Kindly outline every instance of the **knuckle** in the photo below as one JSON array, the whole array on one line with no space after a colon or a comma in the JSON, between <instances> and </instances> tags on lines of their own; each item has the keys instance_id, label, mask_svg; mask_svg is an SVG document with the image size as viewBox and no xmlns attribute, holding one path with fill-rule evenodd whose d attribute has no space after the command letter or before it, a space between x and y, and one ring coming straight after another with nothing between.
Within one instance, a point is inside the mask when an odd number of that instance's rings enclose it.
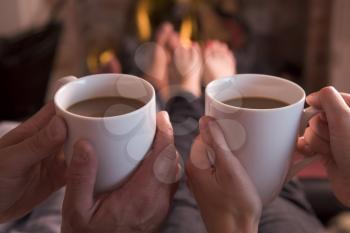
<instances>
[{"instance_id":1,"label":"knuckle","mask_svg":"<svg viewBox=\"0 0 350 233\"><path fill-rule=\"evenodd\" d=\"M325 87L320 90L320 94L323 95L327 96L333 92L334 91L334 87L332 86L329 86Z\"/></svg>"}]
</instances>

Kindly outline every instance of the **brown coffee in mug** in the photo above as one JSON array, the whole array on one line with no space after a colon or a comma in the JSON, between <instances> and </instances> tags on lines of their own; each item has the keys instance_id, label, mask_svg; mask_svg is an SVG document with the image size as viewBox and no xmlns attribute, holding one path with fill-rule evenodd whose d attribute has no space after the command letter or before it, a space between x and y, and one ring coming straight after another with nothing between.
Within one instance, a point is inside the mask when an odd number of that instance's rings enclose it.
<instances>
[{"instance_id":1,"label":"brown coffee in mug","mask_svg":"<svg viewBox=\"0 0 350 233\"><path fill-rule=\"evenodd\" d=\"M140 108L146 104L139 100L135 99L120 97L110 96L112 97L101 97L84 100L74 104L70 106L67 110L72 113L83 116L92 117L108 117L117 116L129 113L134 111Z\"/></svg>"},{"instance_id":2,"label":"brown coffee in mug","mask_svg":"<svg viewBox=\"0 0 350 233\"><path fill-rule=\"evenodd\" d=\"M253 109L268 109L279 108L284 107L289 105L289 104L279 100L275 99L268 98L262 97L243 97L241 98L235 98L224 101L222 102L224 103L231 106L246 108Z\"/></svg>"}]
</instances>

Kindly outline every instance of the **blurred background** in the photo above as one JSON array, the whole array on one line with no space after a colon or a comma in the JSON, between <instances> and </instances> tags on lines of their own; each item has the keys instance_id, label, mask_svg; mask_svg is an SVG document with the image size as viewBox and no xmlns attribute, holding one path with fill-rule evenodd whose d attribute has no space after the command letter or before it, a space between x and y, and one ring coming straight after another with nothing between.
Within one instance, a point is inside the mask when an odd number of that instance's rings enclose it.
<instances>
[{"instance_id":1,"label":"blurred background","mask_svg":"<svg viewBox=\"0 0 350 233\"><path fill-rule=\"evenodd\" d=\"M303 86L307 92L315 91L329 83L343 91L350 92L350 69L346 62L350 59L350 28L348 24L349 20L350 0L267 0L263 1L245 0L74 0L0 0L0 63L1 105L10 108L18 108L16 113L14 109L12 114L1 114L0 119L19 119L37 111L42 103L53 80L66 75L80 76L97 71L99 65L107 60L110 55L114 54L118 57L123 68L122 72L136 74L140 73L133 59L135 51L142 42L153 40L156 29L164 20L173 23L183 39L190 39L201 42L210 39L218 39L227 43L234 52L237 59L238 73L260 73L278 75L292 80Z\"/></svg>"},{"instance_id":2,"label":"blurred background","mask_svg":"<svg viewBox=\"0 0 350 233\"><path fill-rule=\"evenodd\" d=\"M266 0L262 1L252 0L0 0L0 120L23 120L38 110L50 94L53 81L61 77L69 75L81 76L98 72L100 67L114 56L118 58L123 72L138 75L142 73L135 64L134 58L135 52L142 43L154 40L155 32L162 22L167 21L171 22L179 33L182 41L191 40L202 42L213 39L218 39L228 44L236 56L238 73L260 73L280 76L298 83L304 87L307 93L318 90L329 83L344 92L350 92L350 26L350 0ZM332 203L337 206L330 192L326 192L324 199L314 205L318 211L326 211L318 215L325 223L340 210L327 210L321 203ZM310 171L304 176L318 178L324 178L324 172L316 169ZM321 193L316 189L309 192L313 201ZM313 188L315 183L311 183L307 186ZM320 185L327 188L328 182Z\"/></svg>"}]
</instances>

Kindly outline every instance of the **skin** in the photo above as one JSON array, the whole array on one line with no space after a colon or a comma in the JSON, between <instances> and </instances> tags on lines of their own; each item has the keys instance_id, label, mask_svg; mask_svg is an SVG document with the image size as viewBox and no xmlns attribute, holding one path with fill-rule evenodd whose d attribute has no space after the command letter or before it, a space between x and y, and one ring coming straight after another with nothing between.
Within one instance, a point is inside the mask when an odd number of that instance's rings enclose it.
<instances>
[{"instance_id":1,"label":"skin","mask_svg":"<svg viewBox=\"0 0 350 233\"><path fill-rule=\"evenodd\" d=\"M198 44L193 42L190 46L186 46L180 45L175 49L172 61L170 67L170 88L181 88L181 89L191 93L198 98L201 94L201 89L200 82L201 84L202 66L202 56L200 48Z\"/></svg>"},{"instance_id":2,"label":"skin","mask_svg":"<svg viewBox=\"0 0 350 233\"><path fill-rule=\"evenodd\" d=\"M232 76L236 74L236 61L232 51L228 47L226 44L219 41L208 41L203 49L204 61L204 69L203 82L205 86L212 81L218 79Z\"/></svg>"},{"instance_id":3,"label":"skin","mask_svg":"<svg viewBox=\"0 0 350 233\"><path fill-rule=\"evenodd\" d=\"M4 222L21 217L30 211L37 205L47 198L50 194L62 187L65 183L65 179L66 167L61 152L61 147L66 137L66 127L62 119L56 116L53 103L49 103L34 116L4 136L0 140L0 222Z\"/></svg>"},{"instance_id":4,"label":"skin","mask_svg":"<svg viewBox=\"0 0 350 233\"><path fill-rule=\"evenodd\" d=\"M165 22L160 27L156 35L155 41L156 45L154 47L152 52L153 56L150 65L145 72L144 78L150 82L160 93L163 99L169 98L169 72L168 68L173 56L174 49L178 47L180 42L179 41L178 33L175 32L172 24Z\"/></svg>"},{"instance_id":5,"label":"skin","mask_svg":"<svg viewBox=\"0 0 350 233\"><path fill-rule=\"evenodd\" d=\"M201 95L201 89L202 59L201 49L197 43L193 43L189 46L185 46L180 43L179 35L178 34L170 23L162 24L157 33L155 42L157 46L154 47L152 62L145 73L145 79L152 83L159 92L163 100L168 100L174 92L180 89L189 92L198 97Z\"/></svg>"},{"instance_id":6,"label":"skin","mask_svg":"<svg viewBox=\"0 0 350 233\"><path fill-rule=\"evenodd\" d=\"M307 103L312 106L321 110L322 112L314 117L310 122L310 125L307 129L303 138L299 140L298 147L307 156L317 154L321 154L322 158L322 162L330 179L333 191L339 200L346 206L350 206L350 145L349 141L350 135L350 94L340 93L333 87L326 87L317 92L313 93L307 97Z\"/></svg>"},{"instance_id":7,"label":"skin","mask_svg":"<svg viewBox=\"0 0 350 233\"><path fill-rule=\"evenodd\" d=\"M63 186L67 182L67 186L63 209L63 215L62 232L91 232L157 232L168 212L172 198L176 190L181 168L178 162L178 158L173 139L173 131L168 114L164 112L158 113L157 120L157 133L154 144L150 153L125 185L117 190L95 197L93 192L97 168L97 160L93 149L87 141L81 140L76 144L72 161L68 169L60 152L67 133L64 121L55 115L53 103L49 103L44 108L31 118L4 136L0 140L0 222L6 222L23 216L43 201L51 194Z\"/></svg>"},{"instance_id":8,"label":"skin","mask_svg":"<svg viewBox=\"0 0 350 233\"><path fill-rule=\"evenodd\" d=\"M192 148L190 158L186 166L186 170L188 177L188 184L199 206L202 217L207 227L209 233L218 233L246 232L248 233L257 232L262 206L260 199L255 188L243 167L235 156L230 150L219 126L213 118L207 117L203 117L200 121L200 135L196 140ZM208 160L208 151L212 158Z\"/></svg>"},{"instance_id":9,"label":"skin","mask_svg":"<svg viewBox=\"0 0 350 233\"><path fill-rule=\"evenodd\" d=\"M94 197L94 185L96 177L97 167L97 161L95 153L90 144L84 140L79 141L75 146L72 161L68 170L68 177L66 193L63 206L63 212L62 233L91 233L104 232L109 233L158 232L160 227L167 215L172 198L176 190L179 173L179 167L178 156L174 145L173 132L168 114L165 111L157 114L157 126L158 128L153 146L150 153L129 180L120 189Z\"/></svg>"}]
</instances>

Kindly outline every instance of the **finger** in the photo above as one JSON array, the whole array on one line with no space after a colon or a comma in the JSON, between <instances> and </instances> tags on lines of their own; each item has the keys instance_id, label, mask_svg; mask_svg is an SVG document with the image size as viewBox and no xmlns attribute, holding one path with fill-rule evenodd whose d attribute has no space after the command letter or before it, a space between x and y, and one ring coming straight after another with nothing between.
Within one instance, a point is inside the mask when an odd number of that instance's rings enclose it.
<instances>
[{"instance_id":1,"label":"finger","mask_svg":"<svg viewBox=\"0 0 350 233\"><path fill-rule=\"evenodd\" d=\"M315 152L311 150L310 146L309 146L304 137L299 137L297 143L297 152L302 153L300 154L306 157L311 157L315 155Z\"/></svg>"},{"instance_id":2,"label":"finger","mask_svg":"<svg viewBox=\"0 0 350 233\"><path fill-rule=\"evenodd\" d=\"M154 149L152 153L153 159L147 162L152 164L152 172L155 179L153 183L157 185L157 184L161 183L166 184L171 184L176 182L176 178L178 166L178 154L174 145L173 129L170 120L168 113L164 111L157 114L157 131L155 140L154 145Z\"/></svg>"},{"instance_id":3,"label":"finger","mask_svg":"<svg viewBox=\"0 0 350 233\"><path fill-rule=\"evenodd\" d=\"M207 155L207 145L203 142L201 137L199 135L194 141L191 149L190 156L186 163L186 175L187 179L186 182L189 189L194 195L196 190L201 190L202 186L206 187L211 182L213 173L213 169Z\"/></svg>"},{"instance_id":4,"label":"finger","mask_svg":"<svg viewBox=\"0 0 350 233\"><path fill-rule=\"evenodd\" d=\"M196 169L201 170L205 172L211 172L211 169L212 165L208 157L208 149L209 149L200 136L198 136L195 140L192 146L189 161L187 162L187 166L191 171L198 170ZM199 172L194 172L197 173Z\"/></svg>"},{"instance_id":5,"label":"finger","mask_svg":"<svg viewBox=\"0 0 350 233\"><path fill-rule=\"evenodd\" d=\"M346 103L347 103L348 106L350 106L350 94L346 93L341 93L341 95Z\"/></svg>"},{"instance_id":6,"label":"finger","mask_svg":"<svg viewBox=\"0 0 350 233\"><path fill-rule=\"evenodd\" d=\"M223 182L228 183L236 182L240 182L240 180L236 178L241 176L239 172L245 172L243 168L238 160L232 153L227 143L220 127L217 123L213 118L207 117L202 117L200 121L200 133L203 140L210 148L212 148L215 154L214 163L215 168L218 175Z\"/></svg>"},{"instance_id":7,"label":"finger","mask_svg":"<svg viewBox=\"0 0 350 233\"><path fill-rule=\"evenodd\" d=\"M222 131L216 121L209 117L203 117L200 121L200 130L201 136L206 142L210 147L212 147L215 153L215 178L217 182L222 188L224 193L230 195L234 194L237 195L237 190L244 190L244 193L248 193L255 196L252 198L251 196L249 201L252 206L257 205L261 205L259 198L256 194L257 192L245 169L237 158L230 151L225 139ZM196 184L192 183L192 188L196 190ZM233 188L226 188L228 187L235 187Z\"/></svg>"},{"instance_id":8,"label":"finger","mask_svg":"<svg viewBox=\"0 0 350 233\"><path fill-rule=\"evenodd\" d=\"M328 125L325 121L321 119L321 115L319 113L318 115L312 118L309 122L309 126L316 135L327 142L331 141L330 140L330 137L329 132Z\"/></svg>"},{"instance_id":9,"label":"finger","mask_svg":"<svg viewBox=\"0 0 350 233\"><path fill-rule=\"evenodd\" d=\"M219 152L225 154L229 154L227 153L231 151L230 150L223 135L219 126L213 118L205 116L200 119L199 127L200 129L200 134L203 140L203 142L210 146L214 149L215 153Z\"/></svg>"},{"instance_id":10,"label":"finger","mask_svg":"<svg viewBox=\"0 0 350 233\"><path fill-rule=\"evenodd\" d=\"M324 140L318 136L313 131L309 126L305 131L304 136L304 138L306 142L309 146L311 151L315 152L313 153L325 154L329 154L331 150L330 149L330 143Z\"/></svg>"},{"instance_id":11,"label":"finger","mask_svg":"<svg viewBox=\"0 0 350 233\"><path fill-rule=\"evenodd\" d=\"M159 153L157 158L153 164L153 170L154 176L157 181L153 183L171 184L175 183L179 180L177 180L178 176L178 169L179 167L178 158L174 144L170 144L164 149Z\"/></svg>"},{"instance_id":12,"label":"finger","mask_svg":"<svg viewBox=\"0 0 350 233\"><path fill-rule=\"evenodd\" d=\"M90 209L93 205L94 186L96 178L98 162L94 151L90 144L87 141L81 140L75 144L73 154L68 170L67 186L66 191L64 202L64 206L65 206L79 212L80 213L84 213Z\"/></svg>"},{"instance_id":13,"label":"finger","mask_svg":"<svg viewBox=\"0 0 350 233\"><path fill-rule=\"evenodd\" d=\"M157 152L161 151L169 145L174 144L173 129L168 113L164 111L157 113L156 123L157 127L156 137L155 135L154 145L153 147L156 152Z\"/></svg>"},{"instance_id":14,"label":"finger","mask_svg":"<svg viewBox=\"0 0 350 233\"><path fill-rule=\"evenodd\" d=\"M33 135L39 131L46 126L51 119L55 114L55 108L53 102L50 102L42 108L42 109L29 119L2 137L0 141L0 147L3 148L10 145L16 144Z\"/></svg>"},{"instance_id":15,"label":"finger","mask_svg":"<svg viewBox=\"0 0 350 233\"><path fill-rule=\"evenodd\" d=\"M176 149L174 145L173 130L170 121L168 113L163 111L157 114L157 130L155 138L153 145L153 149L149 152L150 156L145 159L129 183L130 186L135 185L135 181L138 185L147 183L147 190L153 190L161 188L165 190L170 192L169 184L175 183L177 173L178 163L178 158Z\"/></svg>"},{"instance_id":16,"label":"finger","mask_svg":"<svg viewBox=\"0 0 350 233\"><path fill-rule=\"evenodd\" d=\"M322 106L320 96L320 92L321 91L312 93L308 96L307 96L306 100L308 104L317 108L322 108ZM344 100L347 104L349 107L350 105L350 94L346 93L340 93Z\"/></svg>"},{"instance_id":17,"label":"finger","mask_svg":"<svg viewBox=\"0 0 350 233\"><path fill-rule=\"evenodd\" d=\"M49 167L50 169L48 177L44 178L48 180L47 182L52 182L53 184L53 190L57 190L66 184L67 176L67 168L63 152L60 148L57 152L52 155L54 157L50 161L46 161L47 164L43 166Z\"/></svg>"},{"instance_id":18,"label":"finger","mask_svg":"<svg viewBox=\"0 0 350 233\"><path fill-rule=\"evenodd\" d=\"M348 95L343 95L343 96L333 87L325 87L318 92L312 94L307 97L307 101L310 105L321 109L325 111L326 115L327 118L330 124L337 124L338 119L344 115L349 115L350 111L347 101L350 103L350 101Z\"/></svg>"},{"instance_id":19,"label":"finger","mask_svg":"<svg viewBox=\"0 0 350 233\"><path fill-rule=\"evenodd\" d=\"M62 145L66 137L66 127L64 122L60 117L54 116L47 126L29 138L19 143L12 146L6 148L8 156L8 162L17 164L13 166L18 166L20 165L28 168L33 165L39 162L43 159L51 155L58 147Z\"/></svg>"}]
</instances>

